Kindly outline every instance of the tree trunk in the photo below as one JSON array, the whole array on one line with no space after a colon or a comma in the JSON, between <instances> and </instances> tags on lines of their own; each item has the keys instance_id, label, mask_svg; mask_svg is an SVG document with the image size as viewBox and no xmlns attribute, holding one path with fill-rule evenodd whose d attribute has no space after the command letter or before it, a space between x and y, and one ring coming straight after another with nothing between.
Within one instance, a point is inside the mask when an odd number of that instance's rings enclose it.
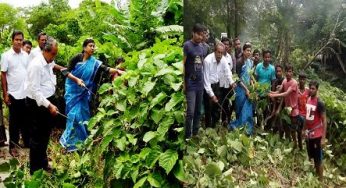
<instances>
[{"instance_id":1,"label":"tree trunk","mask_svg":"<svg viewBox=\"0 0 346 188\"><path fill-rule=\"evenodd\" d=\"M238 29L238 20L239 22L238 14L238 10L239 12L238 7L237 0L234 0L234 36L237 37L239 36Z\"/></svg>"}]
</instances>

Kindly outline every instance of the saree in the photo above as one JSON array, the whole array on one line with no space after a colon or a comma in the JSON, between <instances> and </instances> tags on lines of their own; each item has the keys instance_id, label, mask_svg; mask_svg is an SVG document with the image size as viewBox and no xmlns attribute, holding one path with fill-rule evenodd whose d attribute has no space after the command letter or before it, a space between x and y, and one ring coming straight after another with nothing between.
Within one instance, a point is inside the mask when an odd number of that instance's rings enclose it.
<instances>
[{"instance_id":1,"label":"saree","mask_svg":"<svg viewBox=\"0 0 346 188\"><path fill-rule=\"evenodd\" d=\"M77 149L76 145L79 143L83 143L88 136L88 132L86 126L87 122L90 118L90 112L89 103L92 97L90 92L86 89L79 86L74 82L70 79L66 79L65 86L65 96L64 96L66 104L66 114L68 118L66 123L66 127L60 139L61 145L69 151L73 151ZM102 62L98 60L91 56L89 59L84 62L78 62L75 67L71 72L75 76L83 80L86 86L89 90L94 91L95 89L94 78Z\"/></svg>"},{"instance_id":2,"label":"saree","mask_svg":"<svg viewBox=\"0 0 346 188\"><path fill-rule=\"evenodd\" d=\"M236 120L230 122L228 126L229 129L231 130L244 126L246 126L246 130L247 134L252 135L253 131L253 105L249 98L246 96L246 92L244 88L239 84L236 85L235 92L236 92L235 101ZM249 59L247 59L241 69L240 77L240 81L246 86L250 86L250 71L253 65L252 61Z\"/></svg>"}]
</instances>

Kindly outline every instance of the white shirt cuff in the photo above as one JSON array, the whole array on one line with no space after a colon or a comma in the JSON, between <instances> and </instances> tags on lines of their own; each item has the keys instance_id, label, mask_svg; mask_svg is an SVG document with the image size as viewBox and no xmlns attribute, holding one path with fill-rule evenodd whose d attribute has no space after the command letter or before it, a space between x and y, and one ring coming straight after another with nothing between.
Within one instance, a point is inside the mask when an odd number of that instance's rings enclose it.
<instances>
[{"instance_id":1,"label":"white shirt cuff","mask_svg":"<svg viewBox=\"0 0 346 188\"><path fill-rule=\"evenodd\" d=\"M44 99L43 102L43 106L47 108L48 108L49 104L50 106L50 101L46 99Z\"/></svg>"}]
</instances>

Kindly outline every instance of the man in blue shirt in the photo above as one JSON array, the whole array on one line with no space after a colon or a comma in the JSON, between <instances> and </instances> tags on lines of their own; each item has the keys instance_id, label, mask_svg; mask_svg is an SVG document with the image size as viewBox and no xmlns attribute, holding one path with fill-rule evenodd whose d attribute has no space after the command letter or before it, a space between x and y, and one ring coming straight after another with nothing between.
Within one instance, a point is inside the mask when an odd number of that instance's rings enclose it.
<instances>
[{"instance_id":1,"label":"man in blue shirt","mask_svg":"<svg viewBox=\"0 0 346 188\"><path fill-rule=\"evenodd\" d=\"M276 79L275 74L275 69L273 65L271 63L271 51L269 50L264 50L263 53L263 62L259 63L256 67L255 72L256 79L259 83L260 84L268 84L268 89L271 84L272 80Z\"/></svg>"},{"instance_id":2,"label":"man in blue shirt","mask_svg":"<svg viewBox=\"0 0 346 188\"><path fill-rule=\"evenodd\" d=\"M274 66L271 63L271 51L269 50L263 50L262 54L263 56L263 62L262 62L258 64L257 65L255 69L255 76L260 86L258 90L259 95L261 100L265 99L265 94L271 91L271 84L274 79L276 79ZM266 117L269 113L269 109L265 108L264 110L263 108L263 115L258 114L258 111L255 112L257 119L257 124L259 127L262 121L262 120L266 118ZM265 128L265 129L269 129L270 127L264 124Z\"/></svg>"},{"instance_id":3,"label":"man in blue shirt","mask_svg":"<svg viewBox=\"0 0 346 188\"><path fill-rule=\"evenodd\" d=\"M207 29L201 24L196 24L192 30L192 39L185 42L183 47L184 55L183 59L184 69L184 92L186 96L187 105L185 125L185 139L189 139L193 135L197 135L199 127L201 114L200 109L202 104L204 84L203 86L203 62L205 54L205 51L202 45L205 30Z\"/></svg>"}]
</instances>

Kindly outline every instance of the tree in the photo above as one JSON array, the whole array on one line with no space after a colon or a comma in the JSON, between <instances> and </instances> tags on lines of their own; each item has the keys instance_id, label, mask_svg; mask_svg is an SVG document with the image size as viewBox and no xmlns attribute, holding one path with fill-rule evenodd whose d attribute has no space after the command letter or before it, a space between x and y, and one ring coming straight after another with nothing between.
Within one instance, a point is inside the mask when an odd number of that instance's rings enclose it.
<instances>
[{"instance_id":1,"label":"tree","mask_svg":"<svg viewBox=\"0 0 346 188\"><path fill-rule=\"evenodd\" d=\"M4 3L0 3L0 41L4 40L3 39L4 33L5 33L9 31L15 27L12 26L14 26L17 20L16 16L17 12L16 10L9 5Z\"/></svg>"}]
</instances>

